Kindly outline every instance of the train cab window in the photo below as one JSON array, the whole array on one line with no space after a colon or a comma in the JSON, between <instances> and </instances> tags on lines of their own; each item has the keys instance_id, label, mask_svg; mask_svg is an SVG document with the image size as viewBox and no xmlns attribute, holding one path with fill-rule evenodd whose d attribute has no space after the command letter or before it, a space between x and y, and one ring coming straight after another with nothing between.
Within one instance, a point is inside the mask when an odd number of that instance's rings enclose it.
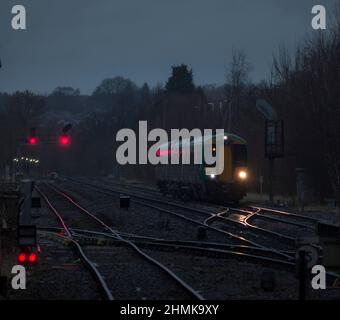
<instances>
[{"instance_id":1,"label":"train cab window","mask_svg":"<svg viewBox=\"0 0 340 320\"><path fill-rule=\"evenodd\" d=\"M241 161L247 161L247 150L246 145L240 144L235 144L233 148L234 154L234 161L238 162Z\"/></svg>"}]
</instances>

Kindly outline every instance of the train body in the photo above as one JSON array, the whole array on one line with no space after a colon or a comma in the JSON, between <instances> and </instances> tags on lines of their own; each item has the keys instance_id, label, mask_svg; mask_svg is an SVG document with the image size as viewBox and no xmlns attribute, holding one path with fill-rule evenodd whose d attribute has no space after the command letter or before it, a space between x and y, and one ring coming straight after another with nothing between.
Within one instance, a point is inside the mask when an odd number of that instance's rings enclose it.
<instances>
[{"instance_id":1,"label":"train body","mask_svg":"<svg viewBox=\"0 0 340 320\"><path fill-rule=\"evenodd\" d=\"M206 170L207 166L202 158L201 164L159 164L156 168L156 172L157 186L164 195L169 194L175 197L198 200L222 202L236 202L242 199L246 194L246 189L248 177L247 156L247 145L246 141L237 135L225 133L224 136L223 156L224 165L223 172L218 175L207 175ZM192 154L195 146L195 140L189 140L190 148ZM208 137L213 141L215 136ZM172 145L169 142L168 146ZM171 153L170 146L169 153Z\"/></svg>"}]
</instances>

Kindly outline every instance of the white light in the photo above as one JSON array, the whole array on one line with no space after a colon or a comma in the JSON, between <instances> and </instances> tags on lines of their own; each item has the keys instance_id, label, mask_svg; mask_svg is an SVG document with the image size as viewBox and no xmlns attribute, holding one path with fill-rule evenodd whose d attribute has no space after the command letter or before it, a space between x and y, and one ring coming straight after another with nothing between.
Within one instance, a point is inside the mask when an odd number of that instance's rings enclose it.
<instances>
[{"instance_id":1,"label":"white light","mask_svg":"<svg viewBox=\"0 0 340 320\"><path fill-rule=\"evenodd\" d=\"M24 157L21 157L21 160L24 160Z\"/></svg>"},{"instance_id":2,"label":"white light","mask_svg":"<svg viewBox=\"0 0 340 320\"><path fill-rule=\"evenodd\" d=\"M216 177L214 176L216 175L212 174L209 176L213 179Z\"/></svg>"},{"instance_id":3,"label":"white light","mask_svg":"<svg viewBox=\"0 0 340 320\"><path fill-rule=\"evenodd\" d=\"M27 158L24 160L29 161L29 159Z\"/></svg>"},{"instance_id":4,"label":"white light","mask_svg":"<svg viewBox=\"0 0 340 320\"><path fill-rule=\"evenodd\" d=\"M247 177L247 173L244 171L240 171L239 173L239 177L242 179L246 179Z\"/></svg>"},{"instance_id":5,"label":"white light","mask_svg":"<svg viewBox=\"0 0 340 320\"><path fill-rule=\"evenodd\" d=\"M224 136L224 140L227 140L229 138L226 136Z\"/></svg>"}]
</instances>

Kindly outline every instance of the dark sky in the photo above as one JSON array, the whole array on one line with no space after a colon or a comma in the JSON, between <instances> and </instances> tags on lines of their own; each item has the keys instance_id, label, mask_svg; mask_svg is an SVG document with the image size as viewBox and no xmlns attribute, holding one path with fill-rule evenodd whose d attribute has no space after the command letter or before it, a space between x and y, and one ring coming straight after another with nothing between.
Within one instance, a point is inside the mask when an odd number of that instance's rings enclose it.
<instances>
[{"instance_id":1,"label":"dark sky","mask_svg":"<svg viewBox=\"0 0 340 320\"><path fill-rule=\"evenodd\" d=\"M273 52L283 43L292 49L306 32L311 32L311 9L314 4L324 4L330 14L335 0L138 0L0 0L0 55L3 65L0 75L0 91L8 91L28 89L47 94L57 86L69 85L80 89L84 93L91 93L103 78L121 75L131 78L139 85L146 81L151 85L166 81L172 64L186 63L193 69L196 84L214 83L219 84L224 82L225 68L230 60L232 47L245 50L253 67L251 77L255 82L268 77ZM16 4L24 4L27 11L27 31L15 31L11 29L11 7Z\"/></svg>"}]
</instances>

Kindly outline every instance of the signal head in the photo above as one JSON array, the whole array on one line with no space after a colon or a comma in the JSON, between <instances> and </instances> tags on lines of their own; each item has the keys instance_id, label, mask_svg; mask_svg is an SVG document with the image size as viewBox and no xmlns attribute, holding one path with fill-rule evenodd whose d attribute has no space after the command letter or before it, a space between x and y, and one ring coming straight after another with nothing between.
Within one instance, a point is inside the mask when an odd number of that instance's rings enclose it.
<instances>
[{"instance_id":1,"label":"signal head","mask_svg":"<svg viewBox=\"0 0 340 320\"><path fill-rule=\"evenodd\" d=\"M28 139L28 144L31 145L36 145L38 141L37 137L33 136L30 136Z\"/></svg>"},{"instance_id":2,"label":"signal head","mask_svg":"<svg viewBox=\"0 0 340 320\"><path fill-rule=\"evenodd\" d=\"M70 137L68 135L64 134L60 136L59 139L59 144L63 146L66 146L70 144Z\"/></svg>"}]
</instances>

